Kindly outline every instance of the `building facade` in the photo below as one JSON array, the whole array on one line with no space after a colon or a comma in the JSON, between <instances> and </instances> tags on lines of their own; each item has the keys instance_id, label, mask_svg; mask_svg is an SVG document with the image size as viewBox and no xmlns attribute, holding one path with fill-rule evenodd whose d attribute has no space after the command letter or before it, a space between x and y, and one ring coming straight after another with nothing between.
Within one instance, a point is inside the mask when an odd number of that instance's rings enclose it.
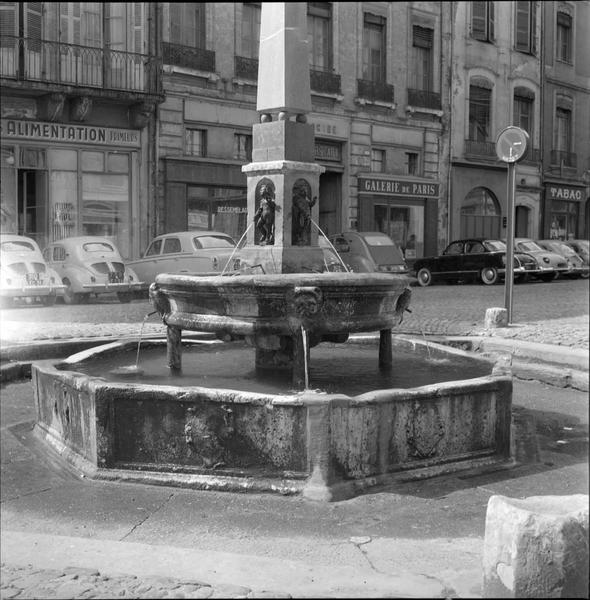
<instances>
[{"instance_id":1,"label":"building facade","mask_svg":"<svg viewBox=\"0 0 590 600\"><path fill-rule=\"evenodd\" d=\"M443 115L448 114L448 47L450 43L450 4L434 2L399 3L395 2L316 2L307 4L312 111L308 118L315 128L315 160L327 169L320 177L319 226L327 236L347 228L385 231L407 251L408 259L434 252L446 236L449 134ZM251 126L258 121L256 101L261 3L165 3L161 4L164 103L159 107L158 132L159 182L155 229L160 232L197 228L222 230L238 240L246 229L246 178L240 169L251 160Z\"/></svg>"},{"instance_id":2,"label":"building facade","mask_svg":"<svg viewBox=\"0 0 590 600\"><path fill-rule=\"evenodd\" d=\"M590 62L590 2L552 2L542 2L543 36L542 50L543 84L542 96L543 100L542 115L543 126L542 146L543 208L541 226L541 237L563 239L588 237L590 233Z\"/></svg>"},{"instance_id":3,"label":"building facade","mask_svg":"<svg viewBox=\"0 0 590 600\"><path fill-rule=\"evenodd\" d=\"M155 183L155 106L162 100L160 79L161 67L157 54L156 7L149 3L39 2L3 2L0 8L0 83L2 87L1 116L1 230L33 237L43 248L47 242L77 235L104 235L114 240L125 258L136 256L145 242L139 233L146 231Z\"/></svg>"}]
</instances>

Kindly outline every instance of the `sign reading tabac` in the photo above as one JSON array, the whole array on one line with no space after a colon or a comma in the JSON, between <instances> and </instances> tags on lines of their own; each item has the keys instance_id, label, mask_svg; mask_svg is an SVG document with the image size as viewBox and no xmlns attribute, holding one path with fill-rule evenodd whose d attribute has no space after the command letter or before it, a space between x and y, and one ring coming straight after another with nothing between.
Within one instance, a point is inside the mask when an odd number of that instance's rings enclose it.
<instances>
[{"instance_id":1,"label":"sign reading tabac","mask_svg":"<svg viewBox=\"0 0 590 600\"><path fill-rule=\"evenodd\" d=\"M140 147L140 132L136 130L94 126L79 125L8 119L2 119L1 124L2 139L23 139L33 141L83 143L132 147Z\"/></svg>"},{"instance_id":2,"label":"sign reading tabac","mask_svg":"<svg viewBox=\"0 0 590 600\"><path fill-rule=\"evenodd\" d=\"M421 197L438 198L439 192L439 184L431 182L404 180L374 178L366 177L358 177L358 189L359 193L371 193L417 197Z\"/></svg>"},{"instance_id":3,"label":"sign reading tabac","mask_svg":"<svg viewBox=\"0 0 590 600\"><path fill-rule=\"evenodd\" d=\"M553 200L563 200L582 201L584 198L584 188L560 184L549 184L547 188L548 192L548 197Z\"/></svg>"}]
</instances>

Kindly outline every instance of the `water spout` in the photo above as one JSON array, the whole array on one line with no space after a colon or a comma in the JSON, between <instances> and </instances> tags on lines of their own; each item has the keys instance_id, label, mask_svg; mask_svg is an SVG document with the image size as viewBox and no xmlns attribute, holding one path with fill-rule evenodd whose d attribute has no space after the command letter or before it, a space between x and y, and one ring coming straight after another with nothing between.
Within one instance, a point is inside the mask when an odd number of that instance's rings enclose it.
<instances>
[{"instance_id":1,"label":"water spout","mask_svg":"<svg viewBox=\"0 0 590 600\"><path fill-rule=\"evenodd\" d=\"M338 258L346 273L347 272L351 272L342 259L336 249L330 241L326 235L316 222L312 219L311 220L312 224L314 225L322 236L328 243Z\"/></svg>"},{"instance_id":2,"label":"water spout","mask_svg":"<svg viewBox=\"0 0 590 600\"><path fill-rule=\"evenodd\" d=\"M233 262L232 261L236 252L242 248L242 244L245 239L248 232L254 224L252 221L240 238L233 251L219 276L224 276L229 264Z\"/></svg>"},{"instance_id":3,"label":"water spout","mask_svg":"<svg viewBox=\"0 0 590 600\"><path fill-rule=\"evenodd\" d=\"M309 389L309 383L308 360L308 349L307 332L302 324L301 329L303 350L304 372L304 388L305 390Z\"/></svg>"},{"instance_id":4,"label":"water spout","mask_svg":"<svg viewBox=\"0 0 590 600\"><path fill-rule=\"evenodd\" d=\"M432 360L431 351L428 341L427 342L425 334L422 328L420 328L420 331L425 343L428 354L428 360L430 361Z\"/></svg>"}]
</instances>

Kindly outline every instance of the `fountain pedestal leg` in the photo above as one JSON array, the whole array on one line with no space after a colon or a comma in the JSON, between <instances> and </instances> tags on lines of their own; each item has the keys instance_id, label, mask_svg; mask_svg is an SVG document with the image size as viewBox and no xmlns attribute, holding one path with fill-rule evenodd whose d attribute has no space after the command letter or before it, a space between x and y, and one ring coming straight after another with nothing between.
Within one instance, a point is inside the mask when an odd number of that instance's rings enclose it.
<instances>
[{"instance_id":1,"label":"fountain pedestal leg","mask_svg":"<svg viewBox=\"0 0 590 600\"><path fill-rule=\"evenodd\" d=\"M392 369L392 333L391 329L380 330L379 355L379 369Z\"/></svg>"},{"instance_id":2,"label":"fountain pedestal leg","mask_svg":"<svg viewBox=\"0 0 590 600\"><path fill-rule=\"evenodd\" d=\"M167 362L169 367L172 372L177 373L181 373L181 354L182 350L181 345L181 329L177 327L169 326L167 328Z\"/></svg>"},{"instance_id":3,"label":"fountain pedestal leg","mask_svg":"<svg viewBox=\"0 0 590 600\"><path fill-rule=\"evenodd\" d=\"M309 345L307 336L302 332L293 336L293 360L292 383L293 387L298 390L302 390L306 388L308 384Z\"/></svg>"}]
</instances>

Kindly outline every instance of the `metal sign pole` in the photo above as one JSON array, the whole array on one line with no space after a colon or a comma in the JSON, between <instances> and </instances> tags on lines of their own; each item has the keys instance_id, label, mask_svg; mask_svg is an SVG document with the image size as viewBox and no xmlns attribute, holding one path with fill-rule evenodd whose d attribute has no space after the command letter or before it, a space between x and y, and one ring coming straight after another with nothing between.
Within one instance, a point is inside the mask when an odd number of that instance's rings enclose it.
<instances>
[{"instance_id":1,"label":"metal sign pole","mask_svg":"<svg viewBox=\"0 0 590 600\"><path fill-rule=\"evenodd\" d=\"M507 311L507 320L508 324L512 324L512 306L513 294L514 272L514 248L515 226L515 163L507 163L508 174L507 181L507 223L506 246L506 261L505 284L505 308Z\"/></svg>"}]
</instances>

